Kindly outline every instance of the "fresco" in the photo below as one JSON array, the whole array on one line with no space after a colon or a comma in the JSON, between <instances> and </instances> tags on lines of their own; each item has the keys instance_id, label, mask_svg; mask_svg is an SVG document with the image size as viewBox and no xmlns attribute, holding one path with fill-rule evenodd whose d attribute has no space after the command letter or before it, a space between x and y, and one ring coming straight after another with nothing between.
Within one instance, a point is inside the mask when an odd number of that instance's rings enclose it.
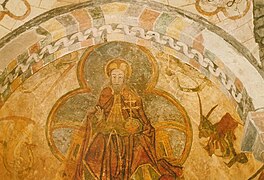
<instances>
[{"instance_id":1,"label":"fresco","mask_svg":"<svg viewBox=\"0 0 264 180\"><path fill-rule=\"evenodd\" d=\"M195 6L197 11L202 14L206 16L212 16L218 14L219 12L223 12L224 15L228 18L234 20L239 19L246 15L250 9L251 3L251 1L249 0L225 0L221 1L217 0L196 0Z\"/></svg>"},{"instance_id":2,"label":"fresco","mask_svg":"<svg viewBox=\"0 0 264 180\"><path fill-rule=\"evenodd\" d=\"M40 0L0 0L0 179L61 179L65 180L76 179L88 180L99 179L167 180L174 179L198 180L217 179L250 179L261 180L264 176L263 136L264 102L263 90L264 86L262 62L255 39L261 46L261 2L246 0L178 0L132 1ZM253 25L253 10L255 20Z\"/></svg>"},{"instance_id":3,"label":"fresco","mask_svg":"<svg viewBox=\"0 0 264 180\"><path fill-rule=\"evenodd\" d=\"M237 162L242 163L247 163L248 161L247 157L245 153L241 153L237 154L233 144L236 139L235 133L235 129L236 129L239 123L228 113L227 113L221 118L219 122L212 124L209 119L210 115L213 111L219 105L216 105L208 112L206 116L203 115L202 109L202 105L201 100L199 94L198 94L200 109L200 123L198 127L199 131L199 138L209 138L207 142L206 146L204 146L204 149L208 152L209 156L215 155L221 157L230 157L232 158L227 164L228 167L230 167L235 163ZM219 150L218 152L216 151Z\"/></svg>"},{"instance_id":4,"label":"fresco","mask_svg":"<svg viewBox=\"0 0 264 180\"><path fill-rule=\"evenodd\" d=\"M0 14L0 22L6 15L16 20L22 20L26 18L30 13L31 11L31 7L28 1L26 0L20 0L20 2L15 1L11 0L3 0L5 1L1 1ZM13 6L17 3L19 3L20 7L21 8L17 8Z\"/></svg>"},{"instance_id":5,"label":"fresco","mask_svg":"<svg viewBox=\"0 0 264 180\"><path fill-rule=\"evenodd\" d=\"M66 170L62 170L62 176L66 176L70 178L77 179L83 176L93 177L96 179L129 179L133 176L142 179L142 174L148 174L152 179L159 176L163 179L182 176L182 165L186 159L189 152L192 139L192 132L189 118L184 109L169 93L156 89L155 87L158 76L158 71L157 63L152 55L144 48L127 43L113 42L87 50L79 63L78 70L78 77L81 88L67 94L60 99L52 110L48 122L47 132L51 147L55 153L56 156L66 164ZM69 138L72 139L69 146L67 147L69 140L64 137L64 134L68 134ZM76 163L76 168L70 169L73 163ZM177 138L180 142L173 142L173 138ZM164 109L159 109L160 104L164 105ZM84 175L86 169L89 173ZM98 149L104 150L98 153Z\"/></svg>"},{"instance_id":6,"label":"fresco","mask_svg":"<svg viewBox=\"0 0 264 180\"><path fill-rule=\"evenodd\" d=\"M223 175L226 179L239 177L248 178L261 167L261 163L255 161L250 153L241 152L240 147L243 129L243 123L234 108L233 104L227 101L225 95L203 75L193 68L175 58L156 49L152 51L142 46L120 41L107 42L66 55L39 71L28 79L13 93L0 110L1 117L0 124L2 130L0 134L1 158L1 167L0 176L6 179L31 179L44 177L48 179L133 179L137 180L146 179L152 180L159 179L205 179L214 177L217 173Z\"/></svg>"}]
</instances>

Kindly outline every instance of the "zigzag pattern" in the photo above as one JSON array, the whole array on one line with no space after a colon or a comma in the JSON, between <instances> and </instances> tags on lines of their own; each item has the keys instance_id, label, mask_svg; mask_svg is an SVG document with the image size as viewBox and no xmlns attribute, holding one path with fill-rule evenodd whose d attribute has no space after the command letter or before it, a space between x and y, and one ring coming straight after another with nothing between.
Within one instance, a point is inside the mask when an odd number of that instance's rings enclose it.
<instances>
[{"instance_id":1,"label":"zigzag pattern","mask_svg":"<svg viewBox=\"0 0 264 180\"><path fill-rule=\"evenodd\" d=\"M242 94L238 92L238 91L235 85L219 67L211 60L203 55L203 54L182 42L174 39L168 36L160 34L159 32L151 31L146 32L143 28L139 27L132 27L127 25L121 24L116 25L105 25L98 28L93 27L88 29L83 32L78 32L68 37L64 37L58 40L54 43L46 46L42 48L38 54L34 53L28 58L24 64L19 64L15 69L13 74L9 73L5 78L4 83L0 85L0 93L3 94L8 87L19 75L19 73L27 71L30 67L32 63L40 61L45 55L49 55L54 53L60 49L68 47L76 43L79 43L88 39L89 38L93 38L100 37L104 34L121 33L130 36L138 37L143 39L152 41L160 44L165 45L176 50L176 51L180 51L189 58L193 58L197 59L199 64L203 67L209 70L209 71L213 76L218 77L224 86L230 93L233 96L237 103L240 103L242 98Z\"/></svg>"}]
</instances>

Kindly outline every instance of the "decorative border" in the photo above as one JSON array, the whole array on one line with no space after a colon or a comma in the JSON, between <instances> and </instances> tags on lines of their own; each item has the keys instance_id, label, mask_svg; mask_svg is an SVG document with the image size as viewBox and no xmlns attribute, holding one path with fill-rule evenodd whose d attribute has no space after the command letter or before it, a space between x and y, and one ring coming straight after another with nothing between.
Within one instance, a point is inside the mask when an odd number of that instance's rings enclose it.
<instances>
[{"instance_id":1,"label":"decorative border","mask_svg":"<svg viewBox=\"0 0 264 180\"><path fill-rule=\"evenodd\" d=\"M12 70L13 73L9 73L4 80L4 84L0 85L0 93L4 93L8 89L8 85L12 84L20 75L28 70L32 64L37 63L43 59L45 55L46 56L53 54L61 49L66 48L72 45L85 41L89 38L93 38L102 37L103 34L121 33L129 36L136 37L151 41L171 48L177 51L182 53L186 56L191 59L196 59L199 64L204 68L208 70L213 75L218 78L233 97L237 103L241 102L242 95L237 89L234 82L231 81L229 77L225 74L223 70L216 65L210 58L205 56L197 50L180 41L168 36L160 34L159 32L151 31L146 31L140 27L130 26L122 24L113 24L111 25L104 25L98 28L93 27L88 29L83 32L78 32L68 37L64 37L58 40L54 43L46 46L41 49L39 53L34 53L29 56L24 63L18 64L15 69ZM78 48L74 50L81 49Z\"/></svg>"},{"instance_id":2,"label":"decorative border","mask_svg":"<svg viewBox=\"0 0 264 180\"><path fill-rule=\"evenodd\" d=\"M46 21L55 17L78 9L85 8L89 8L93 6L99 6L104 4L116 2L123 3L130 3L139 6L137 7L141 7L148 3L149 7L159 11L164 11L172 13L175 13L197 22L202 25L206 28L222 38L231 45L239 52L248 59L248 61L252 64L262 77L264 77L264 70L259 65L256 59L248 49L240 43L233 37L219 27L211 23L204 18L186 11L173 7L155 2L151 2L144 0L140 2L133 0L130 1L126 0L105 0L99 1L94 0L86 2L80 3L57 8L44 13L41 15L36 17L8 34L4 37L0 39L0 49L6 44L19 35L32 28L37 26Z\"/></svg>"},{"instance_id":3,"label":"decorative border","mask_svg":"<svg viewBox=\"0 0 264 180\"><path fill-rule=\"evenodd\" d=\"M186 62L203 73L210 79L215 82L220 82L237 104L237 110L243 120L248 111L254 109L251 100L239 79L212 53L203 47L203 33L211 28L215 31L215 27L208 24L206 26L203 20L197 18L197 22L189 21L195 19L189 14L176 8L177 12L171 12L174 8L157 6L161 4L148 2L149 6L140 6L139 2L134 4L115 2L117 3L109 4L113 7L120 5L125 9L122 11L114 12L107 12L105 6L109 6L108 3L96 7L95 3L88 2L94 7L84 8L89 5L85 2L74 6L67 6L63 7L62 12L69 12L64 14L55 10L51 11L60 16L51 19L52 14L48 14L44 19L39 19L40 22L36 22L40 26L36 29L36 33L43 35L45 37L11 62L0 76L0 108L9 97L15 89L29 77L47 64L68 53L108 41L125 41L134 43L145 47L158 46L164 51L179 52L180 56L185 56ZM186 24L186 31L176 30L178 35L173 34L176 28L172 28L180 17ZM135 25L128 25L119 17L134 19ZM145 15L150 15L151 19L147 27L138 27L147 20ZM112 16L116 16L121 21L113 22ZM195 34L189 34L188 28L192 28ZM177 40L183 38L184 42ZM166 12L158 12L163 9ZM118 38L114 37L112 35L118 35ZM85 20L80 17L86 16Z\"/></svg>"}]
</instances>

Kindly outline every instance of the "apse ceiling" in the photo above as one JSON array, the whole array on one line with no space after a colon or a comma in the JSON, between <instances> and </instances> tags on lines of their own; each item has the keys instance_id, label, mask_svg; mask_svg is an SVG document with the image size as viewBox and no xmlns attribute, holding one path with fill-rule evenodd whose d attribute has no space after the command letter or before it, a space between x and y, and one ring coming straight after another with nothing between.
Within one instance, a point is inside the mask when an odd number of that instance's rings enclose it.
<instances>
[{"instance_id":1,"label":"apse ceiling","mask_svg":"<svg viewBox=\"0 0 264 180\"><path fill-rule=\"evenodd\" d=\"M248 0L235 1L202 1L198 0L178 1L163 0L157 1L109 1L19 0L21 1L7 0L1 2L0 13L0 148L0 177L7 179L176 179L260 179L263 175L263 141L264 73L259 56L259 48L254 38L253 11L253 2Z\"/></svg>"}]
</instances>

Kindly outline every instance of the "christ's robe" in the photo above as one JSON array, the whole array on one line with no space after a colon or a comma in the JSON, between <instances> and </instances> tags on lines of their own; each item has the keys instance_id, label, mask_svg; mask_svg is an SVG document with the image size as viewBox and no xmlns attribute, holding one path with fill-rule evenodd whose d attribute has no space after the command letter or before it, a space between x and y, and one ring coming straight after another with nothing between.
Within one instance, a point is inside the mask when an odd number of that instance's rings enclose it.
<instances>
[{"instance_id":1,"label":"christ's robe","mask_svg":"<svg viewBox=\"0 0 264 180\"><path fill-rule=\"evenodd\" d=\"M163 159L157 159L155 147L155 130L152 126L143 109L142 99L134 91L127 87L123 88L119 93L115 93L111 87L107 87L102 90L97 106L98 106L102 109L104 118L101 121L97 122L95 116L93 115L88 116L88 121L92 122L92 126L91 130L93 134L93 137L89 143L89 146L85 145L86 148L82 156L82 160L96 178L104 180L110 179L119 180L129 179L139 166L145 164L149 164L161 175L161 179L174 179L182 175L182 170L180 167L171 165L170 163ZM78 168L79 172L82 169Z\"/></svg>"}]
</instances>

